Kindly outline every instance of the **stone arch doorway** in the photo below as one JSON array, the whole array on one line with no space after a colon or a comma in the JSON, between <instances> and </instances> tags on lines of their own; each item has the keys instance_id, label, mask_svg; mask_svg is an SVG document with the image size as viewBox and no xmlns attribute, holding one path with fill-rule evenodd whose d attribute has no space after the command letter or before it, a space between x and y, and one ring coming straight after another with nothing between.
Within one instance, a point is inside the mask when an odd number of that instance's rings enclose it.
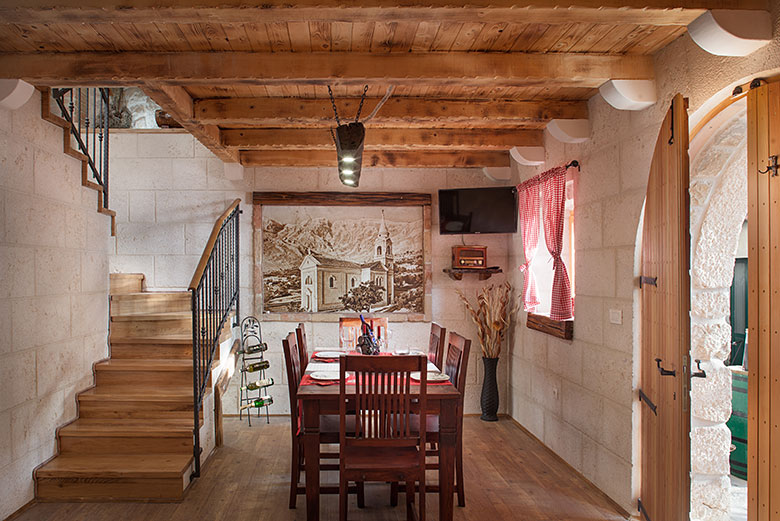
<instances>
[{"instance_id":1,"label":"stone arch doorway","mask_svg":"<svg viewBox=\"0 0 780 521\"><path fill-rule=\"evenodd\" d=\"M747 128L746 103L744 98L726 107L706 123L691 141L690 200L691 268L691 358L701 360L701 367L706 373L706 378L692 378L691 386L691 519L698 521L727 521L731 519L732 499L729 459L731 448L731 433L726 423L732 415L732 370L725 365L731 351L730 294L738 245L747 213Z\"/></svg>"}]
</instances>

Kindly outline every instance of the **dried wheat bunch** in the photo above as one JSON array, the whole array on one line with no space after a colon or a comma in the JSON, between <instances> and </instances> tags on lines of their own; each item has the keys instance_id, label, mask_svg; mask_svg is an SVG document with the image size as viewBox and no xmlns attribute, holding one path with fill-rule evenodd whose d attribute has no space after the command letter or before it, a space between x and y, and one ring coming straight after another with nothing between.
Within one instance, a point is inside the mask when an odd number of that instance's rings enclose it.
<instances>
[{"instance_id":1,"label":"dried wheat bunch","mask_svg":"<svg viewBox=\"0 0 780 521\"><path fill-rule=\"evenodd\" d=\"M465 306L477 328L480 345L484 358L497 358L500 354L503 341L512 317L517 309L516 304L510 303L511 293L511 286L508 282L498 285L490 285L477 292L476 301L476 306L472 306L467 297L461 291L457 292Z\"/></svg>"}]
</instances>

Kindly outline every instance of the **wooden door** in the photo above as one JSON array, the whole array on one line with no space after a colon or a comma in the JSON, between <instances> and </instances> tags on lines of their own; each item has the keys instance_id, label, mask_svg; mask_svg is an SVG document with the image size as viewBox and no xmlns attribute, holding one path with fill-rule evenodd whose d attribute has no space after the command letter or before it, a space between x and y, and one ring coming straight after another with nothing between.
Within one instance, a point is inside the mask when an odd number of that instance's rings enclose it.
<instances>
[{"instance_id":1,"label":"wooden door","mask_svg":"<svg viewBox=\"0 0 780 521\"><path fill-rule=\"evenodd\" d=\"M748 95L748 286L748 331L748 521L780 521L780 285L780 177L777 169L768 168L777 161L780 150L780 83L753 82Z\"/></svg>"},{"instance_id":2,"label":"wooden door","mask_svg":"<svg viewBox=\"0 0 780 521\"><path fill-rule=\"evenodd\" d=\"M674 99L661 127L651 166L644 212L641 283L642 292L641 367L640 392L642 427L642 478L639 508L642 518L648 521L687 521L689 512L690 462L689 374L688 370L690 286L689 277L689 207L688 198L689 176L687 100L678 94Z\"/></svg>"}]
</instances>

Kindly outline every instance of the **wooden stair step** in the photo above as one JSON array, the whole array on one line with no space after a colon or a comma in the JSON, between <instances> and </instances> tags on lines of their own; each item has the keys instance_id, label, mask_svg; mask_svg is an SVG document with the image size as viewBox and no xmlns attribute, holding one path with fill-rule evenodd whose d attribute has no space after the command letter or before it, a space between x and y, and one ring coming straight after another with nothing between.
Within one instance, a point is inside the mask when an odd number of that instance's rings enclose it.
<instances>
[{"instance_id":1,"label":"wooden stair step","mask_svg":"<svg viewBox=\"0 0 780 521\"><path fill-rule=\"evenodd\" d=\"M183 387L171 387L169 393L164 392L165 388L154 388L154 394L134 390L132 384L119 387L106 387L100 386L78 394L79 418L122 419L141 419L176 418L193 420L193 397L190 383L188 392ZM206 393L211 392L208 387ZM204 414L201 409L200 415Z\"/></svg>"},{"instance_id":2,"label":"wooden stair step","mask_svg":"<svg viewBox=\"0 0 780 521\"><path fill-rule=\"evenodd\" d=\"M178 344L140 343L120 343L112 342L111 349L111 357L116 360L135 359L168 359L189 360L191 364L193 353L191 342Z\"/></svg>"},{"instance_id":3,"label":"wooden stair step","mask_svg":"<svg viewBox=\"0 0 780 521\"><path fill-rule=\"evenodd\" d=\"M110 276L110 294L136 293L142 291L145 278L144 274L140 273L112 273Z\"/></svg>"},{"instance_id":4,"label":"wooden stair step","mask_svg":"<svg viewBox=\"0 0 780 521\"><path fill-rule=\"evenodd\" d=\"M130 387L142 385L166 387L173 386L186 386L192 384L192 374L193 368L191 360L183 359L176 360L160 359L156 360L134 359L111 359L95 364L95 379L97 388L104 386L126 386Z\"/></svg>"},{"instance_id":5,"label":"wooden stair step","mask_svg":"<svg viewBox=\"0 0 780 521\"><path fill-rule=\"evenodd\" d=\"M189 482L189 477L193 459L192 454L61 454L35 471L36 487L36 500L41 501L180 501Z\"/></svg>"},{"instance_id":6,"label":"wooden stair step","mask_svg":"<svg viewBox=\"0 0 780 521\"><path fill-rule=\"evenodd\" d=\"M172 334L170 335L146 336L131 337L111 336L111 345L118 344L183 344L192 345L192 334Z\"/></svg>"},{"instance_id":7,"label":"wooden stair step","mask_svg":"<svg viewBox=\"0 0 780 521\"><path fill-rule=\"evenodd\" d=\"M143 420L135 419L128 420L96 419L82 418L58 430L61 453L87 453L114 454L120 452L138 454L165 453L192 453L193 441L193 422L191 418L171 419L167 418Z\"/></svg>"},{"instance_id":8,"label":"wooden stair step","mask_svg":"<svg viewBox=\"0 0 780 521\"><path fill-rule=\"evenodd\" d=\"M153 313L176 312L190 312L191 306L191 294L188 292L140 292L138 293L129 293L114 295L110 297L111 305L111 316Z\"/></svg>"},{"instance_id":9,"label":"wooden stair step","mask_svg":"<svg viewBox=\"0 0 780 521\"><path fill-rule=\"evenodd\" d=\"M192 315L190 311L173 311L169 312L154 312L142 313L120 314L114 315L110 318L112 322L123 322L146 321L157 321L180 320L191 320Z\"/></svg>"}]
</instances>

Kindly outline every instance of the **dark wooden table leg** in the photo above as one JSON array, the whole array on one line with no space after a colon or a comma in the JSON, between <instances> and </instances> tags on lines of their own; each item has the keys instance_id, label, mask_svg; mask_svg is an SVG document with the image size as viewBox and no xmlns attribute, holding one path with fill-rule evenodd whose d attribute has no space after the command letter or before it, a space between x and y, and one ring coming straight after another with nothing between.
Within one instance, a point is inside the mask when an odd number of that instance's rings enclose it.
<instances>
[{"instance_id":1,"label":"dark wooden table leg","mask_svg":"<svg viewBox=\"0 0 780 521\"><path fill-rule=\"evenodd\" d=\"M318 400L303 400L303 436L305 467L307 521L319 521L320 459L319 429L320 419L320 409Z\"/></svg>"},{"instance_id":2,"label":"dark wooden table leg","mask_svg":"<svg viewBox=\"0 0 780 521\"><path fill-rule=\"evenodd\" d=\"M451 521L453 517L454 469L455 465L455 452L457 441L457 421L456 412L457 400L441 400L440 415L439 465L439 521Z\"/></svg>"}]
</instances>

